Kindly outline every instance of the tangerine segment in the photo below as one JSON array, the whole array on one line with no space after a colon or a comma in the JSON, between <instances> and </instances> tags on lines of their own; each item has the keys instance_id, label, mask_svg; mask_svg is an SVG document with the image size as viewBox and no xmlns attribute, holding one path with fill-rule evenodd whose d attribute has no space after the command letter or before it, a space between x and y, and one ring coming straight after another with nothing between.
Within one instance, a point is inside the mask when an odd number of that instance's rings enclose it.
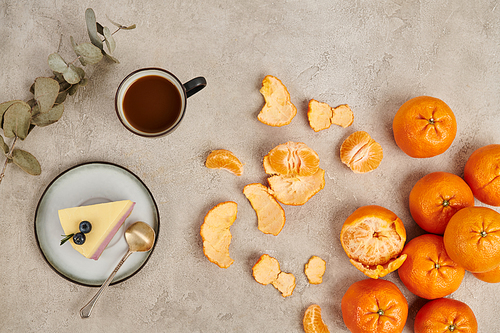
<instances>
[{"instance_id":1,"label":"tangerine segment","mask_svg":"<svg viewBox=\"0 0 500 333\"><path fill-rule=\"evenodd\" d=\"M413 239L405 246L402 253L409 255L398 271L399 276L404 285L414 294L420 297L428 299L434 299L446 296L456 291L459 287L464 277L465 270L452 260L449 257L445 249L442 236L430 234L424 234Z\"/></svg>"},{"instance_id":2,"label":"tangerine segment","mask_svg":"<svg viewBox=\"0 0 500 333\"><path fill-rule=\"evenodd\" d=\"M492 283L499 283L500 281L500 266L497 266L496 268L490 271L482 273L471 273L477 278L485 282Z\"/></svg>"},{"instance_id":3,"label":"tangerine segment","mask_svg":"<svg viewBox=\"0 0 500 333\"><path fill-rule=\"evenodd\" d=\"M423 158L432 157L445 152L451 145L456 135L457 127L456 119L452 111L446 103L437 98L426 96L420 96L409 100L403 104L397 112L393 120L393 132L396 143L408 156L416 158Z\"/></svg>"},{"instance_id":4,"label":"tangerine segment","mask_svg":"<svg viewBox=\"0 0 500 333\"><path fill-rule=\"evenodd\" d=\"M200 234L203 241L203 250L206 257L212 262L223 268L229 267L234 261L229 255L229 247L232 236L230 232L230 227L235 221L237 214L237 204L234 202L228 201L220 203L211 209L206 215L200 229Z\"/></svg>"},{"instance_id":5,"label":"tangerine segment","mask_svg":"<svg viewBox=\"0 0 500 333\"><path fill-rule=\"evenodd\" d=\"M215 150L210 153L207 157L205 164L207 168L216 169L224 169L238 176L241 176L243 172L243 165L240 161L231 151L223 149L218 149L220 150Z\"/></svg>"},{"instance_id":6,"label":"tangerine segment","mask_svg":"<svg viewBox=\"0 0 500 333\"><path fill-rule=\"evenodd\" d=\"M340 155L341 161L349 167L354 173L366 173L375 170L381 163L383 156L383 150L380 144L373 140L367 132L363 131L358 131L351 134L342 144L340 150Z\"/></svg>"},{"instance_id":7,"label":"tangerine segment","mask_svg":"<svg viewBox=\"0 0 500 333\"><path fill-rule=\"evenodd\" d=\"M255 280L260 284L267 285L276 281L281 271L280 266L278 260L264 253L259 259L252 269L252 273Z\"/></svg>"},{"instance_id":8,"label":"tangerine segment","mask_svg":"<svg viewBox=\"0 0 500 333\"><path fill-rule=\"evenodd\" d=\"M278 201L286 205L304 205L308 200L322 189L324 188L325 182L324 176L326 172L322 169L319 169L313 176L297 176L289 177L281 175L277 175L269 177L268 180L272 193Z\"/></svg>"},{"instance_id":9,"label":"tangerine segment","mask_svg":"<svg viewBox=\"0 0 500 333\"><path fill-rule=\"evenodd\" d=\"M296 285L294 275L290 273L280 272L278 275L277 279L272 282L272 284L275 288L281 292L283 297L287 297L292 295L293 292Z\"/></svg>"},{"instance_id":10,"label":"tangerine segment","mask_svg":"<svg viewBox=\"0 0 500 333\"><path fill-rule=\"evenodd\" d=\"M268 188L259 183L253 183L245 186L243 190L244 194L250 202L257 215L258 225L259 230L266 234L272 234L276 236L280 233L285 223L285 212L281 206L271 194Z\"/></svg>"},{"instance_id":11,"label":"tangerine segment","mask_svg":"<svg viewBox=\"0 0 500 333\"><path fill-rule=\"evenodd\" d=\"M342 298L341 303L341 310L344 323L352 333L365 333L369 332L386 333L401 333L405 325L408 315L408 304L404 296L396 285L389 281L381 279L365 279L354 283L350 286Z\"/></svg>"},{"instance_id":12,"label":"tangerine segment","mask_svg":"<svg viewBox=\"0 0 500 333\"><path fill-rule=\"evenodd\" d=\"M448 298L440 298L426 303L418 312L415 318L414 327L414 333L421 333L448 332L471 333L478 333L478 325L477 320L471 308L466 304L460 301Z\"/></svg>"},{"instance_id":13,"label":"tangerine segment","mask_svg":"<svg viewBox=\"0 0 500 333\"><path fill-rule=\"evenodd\" d=\"M473 152L466 163L464 170L464 178L471 188L476 198L482 202L494 206L500 206L500 144L492 144L480 148Z\"/></svg>"},{"instance_id":14,"label":"tangerine segment","mask_svg":"<svg viewBox=\"0 0 500 333\"><path fill-rule=\"evenodd\" d=\"M321 258L316 256L312 256L309 260L308 263L306 263L304 271L308 279L310 284L321 284L322 282L322 278L325 272L326 268L326 262L322 259Z\"/></svg>"},{"instance_id":15,"label":"tangerine segment","mask_svg":"<svg viewBox=\"0 0 500 333\"><path fill-rule=\"evenodd\" d=\"M265 104L258 115L258 120L265 124L277 127L289 124L297 113L297 109L291 102L289 92L283 83L276 77L269 75L263 79L261 91L260 92L263 96L265 100Z\"/></svg>"},{"instance_id":16,"label":"tangerine segment","mask_svg":"<svg viewBox=\"0 0 500 333\"><path fill-rule=\"evenodd\" d=\"M405 256L400 256L406 240L406 232L403 223L394 213L387 209L376 205L360 207L346 219L343 225L340 236L341 244L354 266L360 270L366 275L373 278L381 277L398 268L405 261Z\"/></svg>"},{"instance_id":17,"label":"tangerine segment","mask_svg":"<svg viewBox=\"0 0 500 333\"><path fill-rule=\"evenodd\" d=\"M345 128L349 126L353 123L354 117L353 112L347 104L341 105L335 108L330 107L327 103L319 102L313 99L311 99L308 105L308 112L307 112L309 123L312 129L316 132L325 129L329 128L331 124L339 125Z\"/></svg>"},{"instance_id":18,"label":"tangerine segment","mask_svg":"<svg viewBox=\"0 0 500 333\"><path fill-rule=\"evenodd\" d=\"M264 168L267 174L277 174L291 176L310 176L316 173L319 168L319 155L305 144L300 142L290 142L292 141L279 145L272 149L264 158Z\"/></svg>"},{"instance_id":19,"label":"tangerine segment","mask_svg":"<svg viewBox=\"0 0 500 333\"><path fill-rule=\"evenodd\" d=\"M306 310L304 314L303 321L303 326L305 333L330 333L327 326L325 324L322 319L321 312L321 307L316 304L311 304Z\"/></svg>"},{"instance_id":20,"label":"tangerine segment","mask_svg":"<svg viewBox=\"0 0 500 333\"><path fill-rule=\"evenodd\" d=\"M444 242L446 251L451 259L467 270L473 273L482 273L490 271L496 268L500 262L500 213L488 207L466 207L456 213L450 220L444 234Z\"/></svg>"}]
</instances>

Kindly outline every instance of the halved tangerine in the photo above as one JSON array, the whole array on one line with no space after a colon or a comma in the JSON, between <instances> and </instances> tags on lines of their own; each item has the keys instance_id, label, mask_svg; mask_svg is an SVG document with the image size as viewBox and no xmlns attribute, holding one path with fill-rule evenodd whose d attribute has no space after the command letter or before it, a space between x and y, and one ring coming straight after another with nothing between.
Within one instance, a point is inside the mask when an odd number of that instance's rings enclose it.
<instances>
[{"instance_id":1,"label":"halved tangerine","mask_svg":"<svg viewBox=\"0 0 500 333\"><path fill-rule=\"evenodd\" d=\"M401 255L406 239L406 230L401 220L391 211L383 207L375 205L364 206L359 208L347 218L343 225L340 236L341 243L352 264L359 270L369 277L376 279L398 269L403 263L408 255L405 254Z\"/></svg>"},{"instance_id":2,"label":"halved tangerine","mask_svg":"<svg viewBox=\"0 0 500 333\"><path fill-rule=\"evenodd\" d=\"M231 151L223 149L218 149L220 150L215 150L210 153L207 157L205 164L207 168L216 169L224 169L238 176L241 176L243 172L243 165L240 161Z\"/></svg>"},{"instance_id":3,"label":"halved tangerine","mask_svg":"<svg viewBox=\"0 0 500 333\"><path fill-rule=\"evenodd\" d=\"M340 152L341 161L349 167L354 173L366 173L375 170L381 163L383 156L383 150L380 144L373 140L367 132L363 131L358 131L351 134L341 145Z\"/></svg>"},{"instance_id":4,"label":"halved tangerine","mask_svg":"<svg viewBox=\"0 0 500 333\"><path fill-rule=\"evenodd\" d=\"M305 333L329 333L327 325L323 322L321 314L321 307L316 304L311 304L306 310L304 314L303 322L303 326Z\"/></svg>"},{"instance_id":5,"label":"halved tangerine","mask_svg":"<svg viewBox=\"0 0 500 333\"><path fill-rule=\"evenodd\" d=\"M291 101L289 92L284 84L276 77L269 75L263 79L261 91L260 92L263 96L265 100L265 104L258 115L258 120L265 124L277 127L289 124L297 113L297 109Z\"/></svg>"},{"instance_id":6,"label":"halved tangerine","mask_svg":"<svg viewBox=\"0 0 500 333\"><path fill-rule=\"evenodd\" d=\"M288 176L310 176L318 172L320 159L316 152L305 144L300 142L292 142L290 141L279 145L272 149L264 158L264 168L267 174L278 174Z\"/></svg>"}]
</instances>

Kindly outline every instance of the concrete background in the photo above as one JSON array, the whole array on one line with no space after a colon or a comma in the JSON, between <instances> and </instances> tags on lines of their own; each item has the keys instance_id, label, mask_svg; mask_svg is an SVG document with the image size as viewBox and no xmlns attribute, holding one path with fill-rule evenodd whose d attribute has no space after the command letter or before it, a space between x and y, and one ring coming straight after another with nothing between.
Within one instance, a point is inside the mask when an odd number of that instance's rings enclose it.
<instances>
[{"instance_id":1,"label":"concrete background","mask_svg":"<svg viewBox=\"0 0 500 333\"><path fill-rule=\"evenodd\" d=\"M0 332L145 332L302 332L302 315L309 304L318 303L331 332L348 332L342 320L339 302L350 284L366 277L350 265L338 238L343 221L359 206L376 203L393 211L403 220L410 239L423 233L408 213L408 195L414 183L428 172L445 171L462 175L465 162L474 150L489 143L500 143L500 9L497 1L402 1L313 1L285 0L225 1L221 0L165 1L134 1L0 0L0 101L31 98L28 90L35 77L51 75L46 56L58 50L67 59L73 59L69 36L80 43L88 40L83 12L92 6L100 23L111 26L105 15L123 24L137 24L137 30L116 33L118 65L103 62L86 68L90 83L67 101L65 113L57 124L37 129L16 146L29 151L39 159L43 172L36 178L10 164L0 188ZM147 265L134 277L109 289L97 305L90 320L80 320L78 312L97 290L73 284L55 274L43 259L37 247L33 230L34 213L40 196L53 178L68 168L87 161L108 161L124 166L140 177L152 192L160 209L161 231L156 249ZM285 207L287 223L277 238L257 231L255 213L242 193L244 184L266 181L261 159L273 146L290 140L303 142L317 151L326 174L326 187L302 207ZM184 82L200 74L208 80L207 88L188 100L188 111L180 127L170 136L152 139L134 136L120 124L113 108L115 90L122 78L139 67L158 66L172 71ZM396 146L392 134L392 119L399 106L412 97L426 94L443 99L456 114L459 132L452 146L442 155L428 159L411 159ZM235 263L224 271L204 258L199 228L207 211L217 203L229 200L238 202L238 217L231 230L233 236L230 251ZM499 285L484 283L467 273L459 290L449 296L467 303L477 315L480 332L497 332L500 325L498 310ZM258 90L267 73L282 79L299 111L290 125L274 129L256 120L264 101ZM355 130L365 130L384 147L384 158L378 170L364 175L354 174L339 161L339 149L343 140ZM306 116L307 102L312 98L335 105L348 103L355 113L354 125L346 129L335 127L316 133L309 127ZM294 273L298 283L293 295L285 299L271 286L261 286L252 277L250 269L263 252L278 258L283 271ZM231 149L245 164L245 172L240 178L224 171L206 169L203 162L211 149ZM323 285L309 285L302 269L311 255L321 256L328 263ZM415 314L426 301L410 294L394 272L386 278L397 284L408 300L410 311L404 332L412 332Z\"/></svg>"}]
</instances>

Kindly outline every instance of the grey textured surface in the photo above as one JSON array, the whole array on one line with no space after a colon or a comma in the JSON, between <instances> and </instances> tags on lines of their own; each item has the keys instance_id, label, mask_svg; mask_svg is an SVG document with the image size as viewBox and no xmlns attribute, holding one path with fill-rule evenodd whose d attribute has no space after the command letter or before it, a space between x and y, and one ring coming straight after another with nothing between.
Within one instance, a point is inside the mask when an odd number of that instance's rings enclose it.
<instances>
[{"instance_id":1,"label":"grey textured surface","mask_svg":"<svg viewBox=\"0 0 500 333\"><path fill-rule=\"evenodd\" d=\"M137 30L116 33L118 65L103 63L87 67L90 84L67 101L65 113L57 124L37 129L17 145L38 157L43 171L39 177L29 176L10 164L0 187L0 296L0 332L125 332L302 332L302 316L307 306L315 302L323 308L323 317L332 332L348 332L342 320L339 301L351 283L366 277L350 265L338 238L343 220L359 206L376 203L395 212L404 222L410 239L422 233L408 213L408 195L415 181L431 171L446 171L461 175L468 156L483 144L500 143L500 9L495 1L403 1L284 1L196 1L102 1L0 0L0 102L16 99L28 100L30 83L38 76L50 76L46 57L57 49L68 59L73 57L69 41L70 34L79 42L87 41L84 17L86 7L94 8L99 22L109 25L106 16L125 24L137 23ZM91 320L80 320L78 311L97 290L76 285L56 275L42 258L34 237L33 222L37 201L51 180L69 167L87 161L106 161L120 164L138 175L152 191L161 212L161 232L155 252L146 266L130 280L110 288L97 305ZM242 193L244 184L266 181L261 163L264 155L277 144L289 141L302 141L317 151L326 174L326 187L302 207L285 207L287 223L277 238L257 231L255 213ZM114 110L114 93L121 79L134 69L153 65L170 70L183 81L202 75L209 81L205 89L188 100L188 111L182 124L172 135L151 140L132 135L119 123ZM396 146L392 134L392 119L400 104L417 95L429 95L443 99L456 114L459 132L451 148L443 154L429 159L411 159ZM205 213L216 204L229 199L238 203L238 217L231 230L233 238L229 251L236 262L228 269L221 269L204 258L199 231ZM461 286L451 297L465 302L475 311L481 332L497 332L500 325L498 310L499 284L486 284L467 273ZM290 125L274 129L256 120L264 101L258 90L267 73L282 79L299 111ZM339 144L355 130L365 130L384 147L384 158L378 170L364 175L354 174L339 161ZM252 280L251 267L263 252L278 258L284 271L294 273L298 283L293 295L285 299L271 286L263 286ZM354 125L346 129L335 126L315 134L307 123L307 102L312 98L335 105L348 103L355 113ZM232 150L246 165L241 178L224 171L206 169L203 162L210 150L221 148ZM309 285L302 269L311 255L321 256L328 263L323 285ZM394 272L386 278L396 283L408 300L410 311L404 332L412 332L416 312L426 301L410 294Z\"/></svg>"}]
</instances>

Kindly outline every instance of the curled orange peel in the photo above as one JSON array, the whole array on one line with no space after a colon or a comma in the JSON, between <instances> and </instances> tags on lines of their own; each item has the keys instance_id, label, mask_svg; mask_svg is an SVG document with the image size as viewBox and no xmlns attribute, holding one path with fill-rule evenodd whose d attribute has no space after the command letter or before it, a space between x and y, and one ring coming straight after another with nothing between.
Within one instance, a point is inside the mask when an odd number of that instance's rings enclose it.
<instances>
[{"instance_id":1,"label":"curled orange peel","mask_svg":"<svg viewBox=\"0 0 500 333\"><path fill-rule=\"evenodd\" d=\"M258 229L266 234L271 234L277 236L281 231L285 223L285 213L283 209L270 192L269 188L259 183L245 185L243 192L251 204L256 213L258 222Z\"/></svg>"},{"instance_id":2,"label":"curled orange peel","mask_svg":"<svg viewBox=\"0 0 500 333\"><path fill-rule=\"evenodd\" d=\"M290 95L285 85L276 77L269 75L263 79L260 91L265 100L265 104L258 115L258 120L265 124L276 127L283 126L289 124L297 113L297 109L291 102Z\"/></svg>"},{"instance_id":3,"label":"curled orange peel","mask_svg":"<svg viewBox=\"0 0 500 333\"><path fill-rule=\"evenodd\" d=\"M282 296L285 297L291 296L295 287L295 279L294 275L290 273L286 273L281 271L279 263L276 259L272 257L267 254L263 254L252 268L252 273L255 280L259 283L265 285L271 284L282 293Z\"/></svg>"},{"instance_id":4,"label":"curled orange peel","mask_svg":"<svg viewBox=\"0 0 500 333\"><path fill-rule=\"evenodd\" d=\"M340 126L344 128L352 125L354 119L354 115L352 111L348 105L344 104L334 108L329 106L327 103L319 102L317 100L311 99L308 105L308 112L307 112L309 123L312 129L316 132L329 128L333 124Z\"/></svg>"},{"instance_id":5,"label":"curled orange peel","mask_svg":"<svg viewBox=\"0 0 500 333\"><path fill-rule=\"evenodd\" d=\"M228 268L234 261L229 255L229 247L232 237L230 231L230 227L234 222L237 216L237 203L230 201L220 203L211 209L206 215L200 229L200 234L203 241L203 251L206 257L212 262L222 268Z\"/></svg>"}]
</instances>

